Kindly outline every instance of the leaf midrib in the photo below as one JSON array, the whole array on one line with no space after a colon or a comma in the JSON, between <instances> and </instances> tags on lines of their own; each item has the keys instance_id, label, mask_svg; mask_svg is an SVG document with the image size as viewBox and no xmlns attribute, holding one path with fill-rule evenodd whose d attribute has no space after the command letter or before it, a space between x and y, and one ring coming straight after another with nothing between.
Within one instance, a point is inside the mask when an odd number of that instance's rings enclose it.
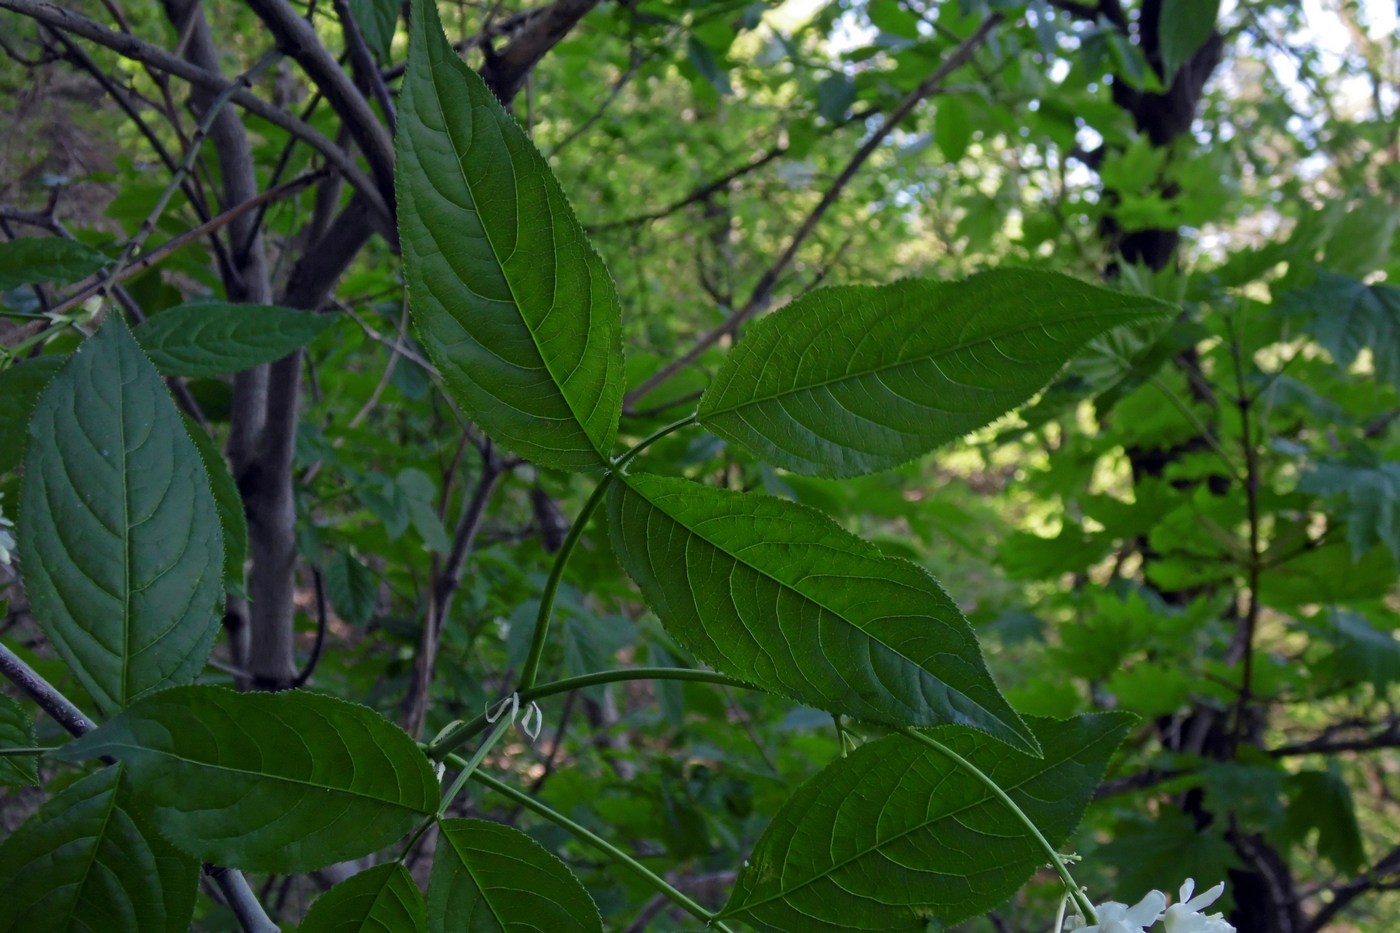
<instances>
[{"instance_id":1,"label":"leaf midrib","mask_svg":"<svg viewBox=\"0 0 1400 933\"><path fill-rule=\"evenodd\" d=\"M959 343L936 352L880 365L857 373L846 373L830 378L806 383L767 395L750 397L740 402L699 414L702 421L714 415L732 412L748 407L847 381L862 379L894 369L936 360L981 344L991 342L1021 333L1032 328L1021 326ZM1075 322L1096 316L1092 311L1082 314L1059 318L1052 323ZM1124 317L1142 317L1142 311L1125 311ZM724 388L726 394L734 383L732 379Z\"/></svg>"},{"instance_id":2,"label":"leaf midrib","mask_svg":"<svg viewBox=\"0 0 1400 933\"><path fill-rule=\"evenodd\" d=\"M981 788L982 797L977 801L906 828L902 831L875 844L868 846L789 888L783 888L769 896L743 905L741 909L729 915L734 916L744 912L752 912L754 908L770 902L812 885L858 860L865 858L917 831L956 817L962 813L996 799L989 790ZM1042 776L1053 768L1065 764L1105 739L1103 735L1098 735L1055 763L1011 785L1001 785L1003 790L1009 793ZM957 765L951 764L951 770L958 771ZM904 907L908 904L886 906ZM720 917L727 912L721 911Z\"/></svg>"}]
</instances>

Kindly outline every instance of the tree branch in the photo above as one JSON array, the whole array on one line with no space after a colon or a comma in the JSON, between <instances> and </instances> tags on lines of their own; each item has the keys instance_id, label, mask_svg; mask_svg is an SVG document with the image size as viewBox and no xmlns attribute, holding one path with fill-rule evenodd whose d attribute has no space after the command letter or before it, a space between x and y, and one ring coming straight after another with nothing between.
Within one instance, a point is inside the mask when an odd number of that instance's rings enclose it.
<instances>
[{"instance_id":1,"label":"tree branch","mask_svg":"<svg viewBox=\"0 0 1400 933\"><path fill-rule=\"evenodd\" d=\"M599 0L558 0L525 21L510 43L499 54L486 45L486 61L480 72L482 78L502 102L508 104L523 85L530 72L543 56L568 34L582 17L598 5Z\"/></svg>"},{"instance_id":2,"label":"tree branch","mask_svg":"<svg viewBox=\"0 0 1400 933\"><path fill-rule=\"evenodd\" d=\"M1000 13L987 16L974 32L948 55L934 72L917 87L889 114L881 125L858 150L793 235L787 247L761 276L744 306L731 314L725 322L700 338L692 348L654 374L626 396L624 409L631 411L636 402L692 363L723 338L733 333L749 318L767 306L777 281L830 207L835 203L846 186L873 153L918 104L936 91L949 74L968 61L1003 17Z\"/></svg>"}]
</instances>

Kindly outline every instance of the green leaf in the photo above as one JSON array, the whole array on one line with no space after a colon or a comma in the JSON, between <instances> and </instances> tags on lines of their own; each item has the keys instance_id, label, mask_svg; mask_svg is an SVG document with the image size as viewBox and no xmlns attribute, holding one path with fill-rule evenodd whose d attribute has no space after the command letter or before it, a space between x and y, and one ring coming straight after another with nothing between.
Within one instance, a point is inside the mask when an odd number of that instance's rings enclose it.
<instances>
[{"instance_id":1,"label":"green leaf","mask_svg":"<svg viewBox=\"0 0 1400 933\"><path fill-rule=\"evenodd\" d=\"M504 933L602 931L600 913L585 889L565 864L524 833L505 825L476 819L453 819L439 822L440 834L428 889L428 928L435 933L463 930Z\"/></svg>"},{"instance_id":2,"label":"green leaf","mask_svg":"<svg viewBox=\"0 0 1400 933\"><path fill-rule=\"evenodd\" d=\"M204 861L257 871L296 873L363 856L395 841L437 808L438 786L428 760L405 733L368 708L317 694L299 691L242 694L211 685L175 688L146 698L101 727L67 745L55 756L74 761L108 755L128 764L135 797L175 845Z\"/></svg>"},{"instance_id":3,"label":"green leaf","mask_svg":"<svg viewBox=\"0 0 1400 933\"><path fill-rule=\"evenodd\" d=\"M737 918L764 930L926 930L930 920L950 924L993 908L1016 891L1047 859L1016 816L983 784L938 751L903 736L890 736L861 746L800 786L773 818L736 881L731 897L720 916ZM1058 847L1074 830L1113 753L1135 718L1124 713L1081 716L1065 722L1037 718L1029 720L1046 754L1034 759L974 733L950 732L943 741L990 777L1018 804L1052 844Z\"/></svg>"},{"instance_id":4,"label":"green leaf","mask_svg":"<svg viewBox=\"0 0 1400 933\"><path fill-rule=\"evenodd\" d=\"M377 604L379 583L374 573L349 552L337 552L328 561L324 569L324 580L328 596L337 613L346 621L358 626L365 626L372 617Z\"/></svg>"},{"instance_id":5,"label":"green leaf","mask_svg":"<svg viewBox=\"0 0 1400 933\"><path fill-rule=\"evenodd\" d=\"M363 871L336 885L317 898L298 929L299 933L416 933L426 929L426 911L424 899L412 877L400 862L388 862Z\"/></svg>"},{"instance_id":6,"label":"green leaf","mask_svg":"<svg viewBox=\"0 0 1400 933\"><path fill-rule=\"evenodd\" d=\"M111 767L86 777L55 796L0 845L0 932L41 933L133 930L176 933L188 931L196 899L199 865L180 853L133 814L127 788L120 783L121 768Z\"/></svg>"},{"instance_id":7,"label":"green leaf","mask_svg":"<svg viewBox=\"0 0 1400 933\"><path fill-rule=\"evenodd\" d=\"M399 0L349 0L351 13L367 45L380 64L387 64L401 6Z\"/></svg>"},{"instance_id":8,"label":"green leaf","mask_svg":"<svg viewBox=\"0 0 1400 933\"><path fill-rule=\"evenodd\" d=\"M701 424L768 462L796 472L841 477L891 468L982 426L1028 399L1088 340L1117 325L1164 313L1170 307L1153 299L1112 292L1049 272L998 269L955 283L908 280L881 287L852 286L818 290L758 322L724 362L699 407Z\"/></svg>"},{"instance_id":9,"label":"green leaf","mask_svg":"<svg viewBox=\"0 0 1400 933\"><path fill-rule=\"evenodd\" d=\"M1099 851L1102 863L1116 866L1118 871L1115 897L1132 904L1151 890L1167 887L1187 878L1194 878L1201 888L1225 880L1230 869L1241 867L1235 849L1222 836L1221 820L1208 827L1197 827L1191 817L1174 808L1165 808L1149 818L1145 816L1121 824L1113 834L1112 840ZM1228 884L1224 896L1211 907L1212 911L1231 912L1233 900L1232 892Z\"/></svg>"},{"instance_id":10,"label":"green leaf","mask_svg":"<svg viewBox=\"0 0 1400 933\"><path fill-rule=\"evenodd\" d=\"M146 693L193 680L203 667L219 625L223 559L218 511L201 459L156 371L140 350L118 314L111 314L99 332L81 345L41 395L31 420L18 527L21 568L36 620L100 708L110 715Z\"/></svg>"},{"instance_id":11,"label":"green leaf","mask_svg":"<svg viewBox=\"0 0 1400 933\"><path fill-rule=\"evenodd\" d=\"M695 37L687 37L687 55L690 63L700 75L722 96L728 96L734 93L729 81L727 69L723 68L710 47Z\"/></svg>"},{"instance_id":12,"label":"green leaf","mask_svg":"<svg viewBox=\"0 0 1400 933\"><path fill-rule=\"evenodd\" d=\"M434 3L418 0L413 9L410 57L399 106L396 178L399 224L412 314L423 343L464 412L506 447L539 464L573 470L598 471L607 465L621 411L623 372L620 307L611 277L590 243L544 159L479 78L445 41Z\"/></svg>"},{"instance_id":13,"label":"green leaf","mask_svg":"<svg viewBox=\"0 0 1400 933\"><path fill-rule=\"evenodd\" d=\"M1207 40L1214 31L1220 9L1220 0L1163 0L1160 11L1158 29L1160 54L1165 75L1164 80L1169 86L1178 70Z\"/></svg>"},{"instance_id":14,"label":"green leaf","mask_svg":"<svg viewBox=\"0 0 1400 933\"><path fill-rule=\"evenodd\" d=\"M78 281L98 271L108 263L108 257L81 242L55 237L21 238L0 243L0 293L22 285L49 282L67 284Z\"/></svg>"},{"instance_id":15,"label":"green leaf","mask_svg":"<svg viewBox=\"0 0 1400 933\"><path fill-rule=\"evenodd\" d=\"M832 123L837 123L843 119L854 101L856 93L854 83L848 75L841 73L834 73L823 79L817 86L818 111L823 118Z\"/></svg>"},{"instance_id":16,"label":"green leaf","mask_svg":"<svg viewBox=\"0 0 1400 933\"><path fill-rule=\"evenodd\" d=\"M275 306L218 302L195 302L172 308L148 319L134 330L135 337L162 375L193 377L205 377L237 372L280 359L309 342L337 321L337 316L316 314Z\"/></svg>"},{"instance_id":17,"label":"green leaf","mask_svg":"<svg viewBox=\"0 0 1400 933\"><path fill-rule=\"evenodd\" d=\"M986 669L975 635L957 607L927 571L906 560L884 556L875 546L848 533L818 511L778 498L712 489L677 479L632 474L613 484L609 494L610 525L619 558L669 632L701 660L718 670L811 706L877 723L923 726L953 724L973 727L1035 754L1034 736L1001 696Z\"/></svg>"},{"instance_id":18,"label":"green leaf","mask_svg":"<svg viewBox=\"0 0 1400 933\"><path fill-rule=\"evenodd\" d=\"M1338 609L1328 613L1326 624L1309 625L1310 629L1333 646L1333 650L1313 665L1315 671L1328 684L1339 686L1368 682L1383 691L1388 685L1400 681L1400 642L1393 631L1380 631L1359 613Z\"/></svg>"},{"instance_id":19,"label":"green leaf","mask_svg":"<svg viewBox=\"0 0 1400 933\"><path fill-rule=\"evenodd\" d=\"M44 389L63 365L66 357L46 356L16 364L0 372L0 398L5 401L0 407L0 473L10 472L21 463L27 442L27 426L34 408Z\"/></svg>"},{"instance_id":20,"label":"green leaf","mask_svg":"<svg viewBox=\"0 0 1400 933\"><path fill-rule=\"evenodd\" d=\"M396 482L403 495L411 522L431 552L447 554L451 548L451 542L444 526L436 511L435 502L438 496L438 485L425 473L419 469L406 468L397 473Z\"/></svg>"},{"instance_id":21,"label":"green leaf","mask_svg":"<svg viewBox=\"0 0 1400 933\"><path fill-rule=\"evenodd\" d=\"M198 424L186 417L185 426L204 464L218 513L224 547L223 578L226 593L247 599L244 587L244 571L248 553L248 530L244 503L221 452L207 432Z\"/></svg>"},{"instance_id":22,"label":"green leaf","mask_svg":"<svg viewBox=\"0 0 1400 933\"><path fill-rule=\"evenodd\" d=\"M1313 830L1317 830L1316 848L1318 855L1328 860L1338 872L1351 873L1365 865L1365 850L1350 789L1337 771L1331 767L1325 771L1308 770L1289 775L1285 780L1289 800L1285 826L1288 837L1297 842L1304 842Z\"/></svg>"},{"instance_id":23,"label":"green leaf","mask_svg":"<svg viewBox=\"0 0 1400 933\"><path fill-rule=\"evenodd\" d=\"M1386 284L1369 285L1361 280L1320 270L1315 285L1287 293L1277 304L1282 313L1310 313L1308 328L1340 367L1350 367L1363 349L1370 348L1375 376L1400 388L1400 287Z\"/></svg>"},{"instance_id":24,"label":"green leaf","mask_svg":"<svg viewBox=\"0 0 1400 933\"><path fill-rule=\"evenodd\" d=\"M1297 489L1326 496L1342 505L1340 517L1346 522L1347 537L1354 558L1358 558L1375 545L1384 544L1400 564L1400 462L1361 463L1346 461L1322 461L1300 479Z\"/></svg>"},{"instance_id":25,"label":"green leaf","mask_svg":"<svg viewBox=\"0 0 1400 933\"><path fill-rule=\"evenodd\" d=\"M32 719L23 707L9 696L0 694L0 750L34 746L35 742ZM37 756L0 756L0 784L12 786L33 786L38 783Z\"/></svg>"}]
</instances>

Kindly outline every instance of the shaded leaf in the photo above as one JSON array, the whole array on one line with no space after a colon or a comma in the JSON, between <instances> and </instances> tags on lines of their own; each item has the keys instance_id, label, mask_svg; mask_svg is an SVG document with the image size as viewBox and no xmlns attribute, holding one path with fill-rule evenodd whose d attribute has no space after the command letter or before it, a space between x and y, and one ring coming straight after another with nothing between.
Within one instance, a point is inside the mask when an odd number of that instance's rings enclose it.
<instances>
[{"instance_id":1,"label":"shaded leaf","mask_svg":"<svg viewBox=\"0 0 1400 933\"><path fill-rule=\"evenodd\" d=\"M420 1L413 8L410 58L399 106L396 184L399 222L412 315L423 342L450 391L466 413L503 445L542 465L595 472L607 465L621 411L623 370L620 308L613 283L541 155L480 79L447 44L433 3Z\"/></svg>"},{"instance_id":2,"label":"shaded leaf","mask_svg":"<svg viewBox=\"0 0 1400 933\"><path fill-rule=\"evenodd\" d=\"M881 287L854 286L820 289L757 322L724 362L699 406L700 423L724 438L739 443L769 463L801 473L843 477L894 467L994 420L1040 390L1082 344L1116 325L1165 313L1170 307L1153 299L1112 292L1049 272L997 270L952 283L908 280Z\"/></svg>"},{"instance_id":3,"label":"shaded leaf","mask_svg":"<svg viewBox=\"0 0 1400 933\"><path fill-rule=\"evenodd\" d=\"M1190 816L1173 808L1166 808L1150 818L1142 817L1120 825L1109 843L1100 850L1102 863L1116 865L1118 872L1115 896L1131 904L1151 890L1171 887L1188 878L1194 878L1201 887L1226 879L1230 869L1241 866L1234 848L1222 837L1219 823L1198 829ZM1224 895L1210 909L1229 913L1233 902L1232 892L1228 884Z\"/></svg>"},{"instance_id":4,"label":"shaded leaf","mask_svg":"<svg viewBox=\"0 0 1400 933\"><path fill-rule=\"evenodd\" d=\"M98 271L107 264L108 258L100 252L80 242L58 237L29 237L0 242L0 293L22 285L50 282L69 285Z\"/></svg>"},{"instance_id":5,"label":"shaded leaf","mask_svg":"<svg viewBox=\"0 0 1400 933\"><path fill-rule=\"evenodd\" d=\"M64 747L56 757L83 761L108 754L128 765L136 799L177 846L204 861L258 871L303 872L370 853L396 840L436 809L439 787L425 756L405 733L366 707L308 692L240 693L211 685L174 688L144 699L101 727Z\"/></svg>"},{"instance_id":6,"label":"shaded leaf","mask_svg":"<svg viewBox=\"0 0 1400 933\"><path fill-rule=\"evenodd\" d=\"M66 358L59 356L46 356L18 363L0 372L0 398L5 401L0 407L0 474L15 469L22 461L27 441L27 427L34 408L44 389L61 368Z\"/></svg>"},{"instance_id":7,"label":"shaded leaf","mask_svg":"<svg viewBox=\"0 0 1400 933\"><path fill-rule=\"evenodd\" d=\"M368 47L380 64L387 64L401 6L399 0L349 0L350 10Z\"/></svg>"},{"instance_id":8,"label":"shaded leaf","mask_svg":"<svg viewBox=\"0 0 1400 933\"><path fill-rule=\"evenodd\" d=\"M35 742L32 718L20 704L8 696L0 694L0 750L34 746ZM37 756L0 756L0 784L14 786L32 786L38 783Z\"/></svg>"},{"instance_id":9,"label":"shaded leaf","mask_svg":"<svg viewBox=\"0 0 1400 933\"><path fill-rule=\"evenodd\" d=\"M1377 377L1400 388L1400 287L1387 284L1368 285L1363 280L1319 270L1316 283L1309 287L1288 292L1276 305L1281 313L1303 313L1309 315L1308 328L1340 367L1349 367L1364 348L1372 350L1372 366Z\"/></svg>"},{"instance_id":10,"label":"shaded leaf","mask_svg":"<svg viewBox=\"0 0 1400 933\"><path fill-rule=\"evenodd\" d=\"M586 890L565 864L524 833L509 826L482 820L454 819L439 822L440 834L428 889L428 928L435 933L464 930L501 933L602 931L599 912Z\"/></svg>"},{"instance_id":11,"label":"shaded leaf","mask_svg":"<svg viewBox=\"0 0 1400 933\"><path fill-rule=\"evenodd\" d=\"M222 597L223 552L218 512L201 459L157 373L139 349L118 314L111 314L99 332L82 344L40 396L30 426L18 532L22 574L37 621L101 709L111 714L144 694L192 680L203 667L218 629L217 607Z\"/></svg>"},{"instance_id":12,"label":"shaded leaf","mask_svg":"<svg viewBox=\"0 0 1400 933\"><path fill-rule=\"evenodd\" d=\"M1368 683L1383 691L1391 683L1400 682L1400 642L1393 632L1378 630L1361 614L1337 609L1329 614L1326 624L1309 626L1334 647L1332 652L1313 665L1318 674L1333 685Z\"/></svg>"},{"instance_id":13,"label":"shaded leaf","mask_svg":"<svg viewBox=\"0 0 1400 933\"><path fill-rule=\"evenodd\" d=\"M836 73L827 76L817 85L818 112L823 118L832 123L840 122L849 110L856 97L855 85L847 74Z\"/></svg>"},{"instance_id":14,"label":"shaded leaf","mask_svg":"<svg viewBox=\"0 0 1400 933\"><path fill-rule=\"evenodd\" d=\"M401 863L389 862L362 871L339 883L317 898L298 929L298 933L414 933L426 929L426 911L424 899L412 877Z\"/></svg>"},{"instance_id":15,"label":"shaded leaf","mask_svg":"<svg viewBox=\"0 0 1400 933\"><path fill-rule=\"evenodd\" d=\"M1347 537L1354 558L1358 558L1375 545L1384 544L1400 564L1400 462L1360 463L1341 461L1325 461L1318 464L1300 479L1297 489L1326 496L1342 505L1340 517L1346 523Z\"/></svg>"},{"instance_id":16,"label":"shaded leaf","mask_svg":"<svg viewBox=\"0 0 1400 933\"><path fill-rule=\"evenodd\" d=\"M1170 85L1176 73L1206 41L1214 31L1220 10L1220 0L1162 0L1158 22L1159 49L1166 83Z\"/></svg>"},{"instance_id":17,"label":"shaded leaf","mask_svg":"<svg viewBox=\"0 0 1400 933\"><path fill-rule=\"evenodd\" d=\"M237 372L280 359L309 342L338 321L336 316L311 313L275 306L218 302L196 302L172 308L148 319L135 329L134 335L160 372L166 376L205 377Z\"/></svg>"},{"instance_id":18,"label":"shaded leaf","mask_svg":"<svg viewBox=\"0 0 1400 933\"><path fill-rule=\"evenodd\" d=\"M1285 825L1289 838L1302 843L1316 830L1316 851L1340 872L1351 873L1365 864L1365 851L1350 790L1340 774L1330 767L1327 771L1307 770L1288 775L1285 782L1289 800Z\"/></svg>"},{"instance_id":19,"label":"shaded leaf","mask_svg":"<svg viewBox=\"0 0 1400 933\"><path fill-rule=\"evenodd\" d=\"M178 933L188 930L195 905L199 867L195 860L183 855L133 815L127 789L120 782L121 768L109 767L78 781L49 800L0 846L0 932L37 933L64 931L133 930Z\"/></svg>"},{"instance_id":20,"label":"shaded leaf","mask_svg":"<svg viewBox=\"0 0 1400 933\"><path fill-rule=\"evenodd\" d=\"M925 930L930 920L949 924L986 911L1011 896L1047 859L1016 816L983 784L942 753L904 736L890 736L861 746L800 786L774 817L739 876L721 917L735 917L764 930ZM995 781L1020 806L1053 846L1061 844L1074 830L1112 755L1135 719L1124 713L1083 716L1064 722L1037 718L1029 720L1046 754L1043 759L1032 758L975 733L946 731L939 738Z\"/></svg>"},{"instance_id":21,"label":"shaded leaf","mask_svg":"<svg viewBox=\"0 0 1400 933\"><path fill-rule=\"evenodd\" d=\"M221 452L211 437L200 425L187 418L184 425L203 461L217 509L224 548L223 575L225 589L229 594L247 599L244 584L245 563L248 556L248 535L247 520L243 500Z\"/></svg>"},{"instance_id":22,"label":"shaded leaf","mask_svg":"<svg viewBox=\"0 0 1400 933\"><path fill-rule=\"evenodd\" d=\"M349 552L337 552L327 561L324 571L324 581L327 593L333 607L342 618L355 625L362 626L370 621L377 605L379 582L374 573Z\"/></svg>"},{"instance_id":23,"label":"shaded leaf","mask_svg":"<svg viewBox=\"0 0 1400 933\"><path fill-rule=\"evenodd\" d=\"M610 525L619 558L669 632L707 665L802 703L864 720L899 725L967 724L1034 753L1035 739L1000 694L985 667L975 635L957 607L927 572L909 561L886 556L813 509L776 498L718 490L675 479L633 474L614 484L609 493Z\"/></svg>"}]
</instances>

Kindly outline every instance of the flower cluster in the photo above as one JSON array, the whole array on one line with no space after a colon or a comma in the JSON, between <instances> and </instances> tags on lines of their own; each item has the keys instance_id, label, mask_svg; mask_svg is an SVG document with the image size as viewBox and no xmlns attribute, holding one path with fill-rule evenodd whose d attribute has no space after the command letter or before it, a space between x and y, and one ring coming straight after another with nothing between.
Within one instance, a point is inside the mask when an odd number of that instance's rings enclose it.
<instances>
[{"instance_id":1,"label":"flower cluster","mask_svg":"<svg viewBox=\"0 0 1400 933\"><path fill-rule=\"evenodd\" d=\"M1196 882L1188 878L1180 888L1178 902L1168 906L1166 895L1155 889L1133 906L1111 901L1095 907L1098 923L1083 927L1083 920L1076 917L1069 920L1065 929L1081 933L1145 933L1161 920L1166 933L1235 933L1235 928L1218 913L1207 915L1201 912L1219 899L1224 890L1223 882L1193 897Z\"/></svg>"}]
</instances>

